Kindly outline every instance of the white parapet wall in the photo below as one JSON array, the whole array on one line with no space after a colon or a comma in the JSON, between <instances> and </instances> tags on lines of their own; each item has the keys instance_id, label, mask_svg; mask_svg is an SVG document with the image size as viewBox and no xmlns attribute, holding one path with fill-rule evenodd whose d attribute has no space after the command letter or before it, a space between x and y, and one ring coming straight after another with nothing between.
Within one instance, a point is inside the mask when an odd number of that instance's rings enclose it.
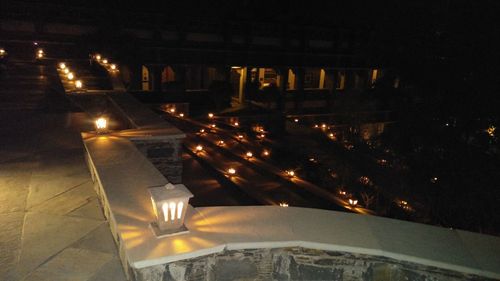
<instances>
[{"instance_id":1,"label":"white parapet wall","mask_svg":"<svg viewBox=\"0 0 500 281\"><path fill-rule=\"evenodd\" d=\"M430 270L444 270L449 275L465 278L473 280L500 279L500 238L468 232L384 218L316 209L272 206L249 206L189 208L185 223L190 233L162 238L155 237L148 224L155 218L147 187L165 185L168 181L135 146L126 135L101 135L83 134L89 168L96 182L96 186L119 249L123 264L131 280L162 280L169 265L187 261L199 261L205 257L214 257L230 251L242 251L260 249L312 249L327 253L345 253L374 257L378 262L382 258L403 263L415 264ZM212 266L206 268L206 276L209 280L218 267ZM182 273L178 280L184 280L186 272ZM276 266L276 261L270 260L270 266ZM332 275L339 272L332 270Z\"/></svg>"}]
</instances>

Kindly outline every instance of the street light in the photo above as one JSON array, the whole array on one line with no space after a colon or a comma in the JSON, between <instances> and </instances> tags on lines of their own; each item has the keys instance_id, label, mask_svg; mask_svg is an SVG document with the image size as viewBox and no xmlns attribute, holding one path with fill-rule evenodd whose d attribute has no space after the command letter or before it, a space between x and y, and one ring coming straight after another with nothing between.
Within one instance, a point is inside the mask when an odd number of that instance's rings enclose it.
<instances>
[{"instance_id":1,"label":"street light","mask_svg":"<svg viewBox=\"0 0 500 281\"><path fill-rule=\"evenodd\" d=\"M188 232L188 230L184 224L189 199L193 197L193 195L184 185L180 184L173 185L169 183L164 186L150 187L148 191L150 195L153 209L155 216L155 221L150 223L150 227L157 238L167 236L183 234Z\"/></svg>"}]
</instances>

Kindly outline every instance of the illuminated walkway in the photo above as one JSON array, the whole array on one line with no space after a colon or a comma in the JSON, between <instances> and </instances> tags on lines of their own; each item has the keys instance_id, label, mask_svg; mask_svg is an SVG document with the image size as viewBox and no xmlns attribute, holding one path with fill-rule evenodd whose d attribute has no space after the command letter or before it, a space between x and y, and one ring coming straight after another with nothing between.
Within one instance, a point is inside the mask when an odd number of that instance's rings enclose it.
<instances>
[{"instance_id":1,"label":"illuminated walkway","mask_svg":"<svg viewBox=\"0 0 500 281\"><path fill-rule=\"evenodd\" d=\"M104 218L82 155L82 147L79 131L86 129L86 114L74 110L64 97L53 90L56 85L55 69L37 65L28 61L23 62L11 62L5 72L0 77L0 165L0 244L0 280L83 280L88 281L125 280L108 225Z\"/></svg>"}]
</instances>

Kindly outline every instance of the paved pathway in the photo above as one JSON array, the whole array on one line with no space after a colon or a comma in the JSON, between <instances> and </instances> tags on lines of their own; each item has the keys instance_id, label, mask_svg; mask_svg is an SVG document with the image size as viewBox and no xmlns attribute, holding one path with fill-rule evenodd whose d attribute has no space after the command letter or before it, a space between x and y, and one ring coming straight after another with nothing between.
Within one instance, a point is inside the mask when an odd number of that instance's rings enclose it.
<instances>
[{"instance_id":1,"label":"paved pathway","mask_svg":"<svg viewBox=\"0 0 500 281\"><path fill-rule=\"evenodd\" d=\"M116 249L107 223L104 218L83 158L83 148L78 131L88 129L89 124L87 115L76 110L69 103L64 96L59 95L54 89L57 85L55 69L34 64L30 62L11 62L5 72L0 75L0 226L0 280L33 280L42 281L75 280L88 281L125 280Z\"/></svg>"}]
</instances>

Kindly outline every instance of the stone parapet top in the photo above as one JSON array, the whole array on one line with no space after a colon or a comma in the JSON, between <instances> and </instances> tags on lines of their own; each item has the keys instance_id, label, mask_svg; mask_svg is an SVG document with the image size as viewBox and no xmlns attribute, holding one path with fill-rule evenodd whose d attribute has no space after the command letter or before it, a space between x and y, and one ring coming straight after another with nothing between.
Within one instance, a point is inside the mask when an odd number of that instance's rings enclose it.
<instances>
[{"instance_id":1,"label":"stone parapet top","mask_svg":"<svg viewBox=\"0 0 500 281\"><path fill-rule=\"evenodd\" d=\"M189 208L186 220L186 225L190 233L157 239L149 227L149 223L155 219L147 187L166 184L167 180L158 171L137 149L129 139L118 136L93 136L85 133L83 136L88 155L90 168L102 189L105 208L109 208L110 226L115 228L122 253L128 265L136 269L198 257L228 250L266 248L299 247L332 251L341 251L387 257L496 279L500 278L500 238L486 235L379 217L307 208L268 206L248 206Z\"/></svg>"}]
</instances>

